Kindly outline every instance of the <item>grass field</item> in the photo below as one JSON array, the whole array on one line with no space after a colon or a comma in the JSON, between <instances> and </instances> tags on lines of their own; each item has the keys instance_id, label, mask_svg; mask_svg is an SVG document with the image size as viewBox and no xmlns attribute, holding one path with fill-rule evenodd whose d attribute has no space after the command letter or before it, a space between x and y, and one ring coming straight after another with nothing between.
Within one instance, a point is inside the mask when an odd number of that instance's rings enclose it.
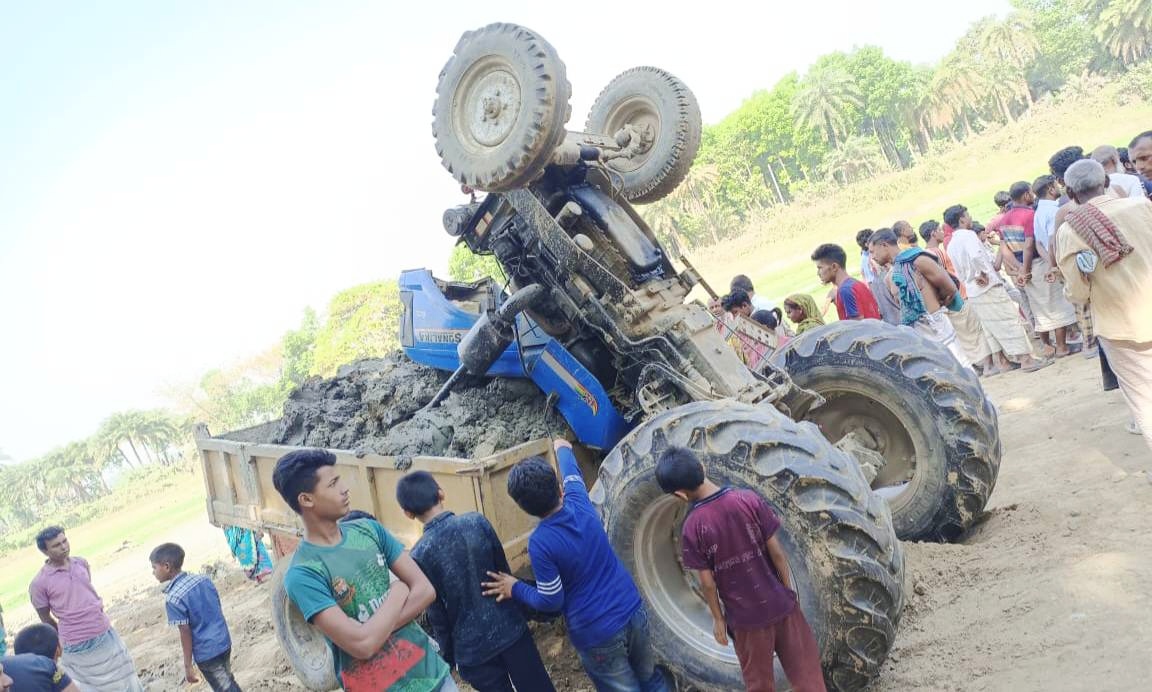
<instances>
[{"instance_id":1,"label":"grass field","mask_svg":"<svg viewBox=\"0 0 1152 692\"><path fill-rule=\"evenodd\" d=\"M1041 104L1015 124L991 130L905 171L889 173L836 192L814 204L792 205L771 225L745 227L738 236L717 246L691 252L694 264L718 291L725 292L731 275L745 272L753 281L759 293L780 303L785 295L802 290L822 299L828 290L820 288L809 254L818 245L827 241L841 244L849 254L849 271L858 275L859 251L853 240L858 229L885 227L902 218L916 226L928 219L941 220L943 209L958 203L968 206L975 220L987 220L994 213L993 195L1019 180L1030 181L1048 172L1047 159L1060 148L1076 144L1089 150L1103 143L1125 146L1135 134L1152 128L1152 103L1118 104L1115 85L1093 97L1061 104ZM803 230L783 234L774 232L774 227Z\"/></svg>"}]
</instances>

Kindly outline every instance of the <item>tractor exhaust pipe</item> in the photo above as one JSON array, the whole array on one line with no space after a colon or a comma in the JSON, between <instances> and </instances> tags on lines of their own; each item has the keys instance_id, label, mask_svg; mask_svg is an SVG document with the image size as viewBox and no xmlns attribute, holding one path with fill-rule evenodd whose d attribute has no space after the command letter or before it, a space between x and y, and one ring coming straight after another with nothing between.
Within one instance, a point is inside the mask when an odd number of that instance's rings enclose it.
<instances>
[{"instance_id":1,"label":"tractor exhaust pipe","mask_svg":"<svg viewBox=\"0 0 1152 692\"><path fill-rule=\"evenodd\" d=\"M531 284L518 290L493 313L482 315L458 344L457 351L461 364L422 411L434 408L440 404L464 375L483 376L515 339L515 317L538 301L547 291L541 284Z\"/></svg>"}]
</instances>

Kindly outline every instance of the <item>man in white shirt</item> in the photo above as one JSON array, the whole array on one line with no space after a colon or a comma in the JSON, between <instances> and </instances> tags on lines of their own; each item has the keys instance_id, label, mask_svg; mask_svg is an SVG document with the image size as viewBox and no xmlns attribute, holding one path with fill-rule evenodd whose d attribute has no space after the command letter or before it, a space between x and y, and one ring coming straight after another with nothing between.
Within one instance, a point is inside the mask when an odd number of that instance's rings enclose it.
<instances>
[{"instance_id":1,"label":"man in white shirt","mask_svg":"<svg viewBox=\"0 0 1152 692\"><path fill-rule=\"evenodd\" d=\"M772 301L756 294L752 283L749 277L743 274L734 276L730 283L730 293L740 290L748 294L751 301L753 313L760 310L772 311L776 306Z\"/></svg>"},{"instance_id":2,"label":"man in white shirt","mask_svg":"<svg viewBox=\"0 0 1152 692\"><path fill-rule=\"evenodd\" d=\"M1036 179L1033 184L1032 189L1037 201L1034 216L1034 237L1038 252L1051 265L1049 244L1055 228L1055 218L1058 210L1061 191L1055 176L1051 175L1044 175Z\"/></svg>"},{"instance_id":3,"label":"man in white shirt","mask_svg":"<svg viewBox=\"0 0 1152 692\"><path fill-rule=\"evenodd\" d=\"M1126 173L1121 163L1119 152L1116 147L1109 145L1101 145L1092 152L1091 159L1102 165L1109 179L1109 191L1118 197L1139 198L1145 196L1143 185L1137 176Z\"/></svg>"},{"instance_id":4,"label":"man in white shirt","mask_svg":"<svg viewBox=\"0 0 1152 692\"><path fill-rule=\"evenodd\" d=\"M1039 361L1032 357L1032 348L1022 324L1017 306L1007 294L1003 281L993 265L993 260L972 228L971 218L966 208L955 204L944 212L944 221L955 229L946 249L960 280L964 282L968 301L978 316L996 365L988 374L998 374L1010 368L1006 355L1018 361L1025 372L1032 372L1051 364L1051 361Z\"/></svg>"}]
</instances>

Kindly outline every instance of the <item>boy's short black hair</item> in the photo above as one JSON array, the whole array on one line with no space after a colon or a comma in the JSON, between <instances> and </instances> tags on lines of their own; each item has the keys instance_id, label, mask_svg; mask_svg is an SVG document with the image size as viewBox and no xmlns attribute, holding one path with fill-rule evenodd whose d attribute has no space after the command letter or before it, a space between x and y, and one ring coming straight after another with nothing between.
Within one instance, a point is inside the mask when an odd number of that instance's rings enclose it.
<instances>
[{"instance_id":1,"label":"boy's short black hair","mask_svg":"<svg viewBox=\"0 0 1152 692\"><path fill-rule=\"evenodd\" d=\"M54 525L44 528L36 535L35 540L38 549L42 552L46 552L47 543L55 539L65 531L62 527Z\"/></svg>"},{"instance_id":2,"label":"boy's short black hair","mask_svg":"<svg viewBox=\"0 0 1152 692\"><path fill-rule=\"evenodd\" d=\"M867 250L868 248L870 238L873 233L873 229L863 229L858 231L855 237L857 243L861 250Z\"/></svg>"},{"instance_id":3,"label":"boy's short black hair","mask_svg":"<svg viewBox=\"0 0 1152 692\"><path fill-rule=\"evenodd\" d=\"M362 519L370 519L375 521L376 517L370 513L360 510L350 510L346 515L339 520L339 522L347 522Z\"/></svg>"},{"instance_id":4,"label":"boy's short black hair","mask_svg":"<svg viewBox=\"0 0 1152 692\"><path fill-rule=\"evenodd\" d=\"M1039 198L1044 198L1056 182L1055 176L1049 174L1040 176L1035 179L1032 185L1032 192Z\"/></svg>"},{"instance_id":5,"label":"boy's short black hair","mask_svg":"<svg viewBox=\"0 0 1152 692\"><path fill-rule=\"evenodd\" d=\"M934 220L929 220L920 224L919 229L919 233L925 242L929 241L934 233L939 229L939 223Z\"/></svg>"},{"instance_id":6,"label":"boy's short black hair","mask_svg":"<svg viewBox=\"0 0 1152 692\"><path fill-rule=\"evenodd\" d=\"M396 488L396 498L398 503L403 510L417 516L425 514L439 502L439 492L440 488L432 474L426 471L413 471L401 477Z\"/></svg>"},{"instance_id":7,"label":"boy's short black hair","mask_svg":"<svg viewBox=\"0 0 1152 692\"><path fill-rule=\"evenodd\" d=\"M1009 190L1009 194L1014 202L1023 199L1032 189L1032 185L1025 181L1020 181L1013 183Z\"/></svg>"},{"instance_id":8,"label":"boy's short black hair","mask_svg":"<svg viewBox=\"0 0 1152 692\"><path fill-rule=\"evenodd\" d=\"M290 452L279 459L273 473L273 484L286 503L298 514L302 511L299 504L299 494L307 492L314 492L317 481L316 472L320 467L336 465L336 458L334 454L324 449L306 449Z\"/></svg>"},{"instance_id":9,"label":"boy's short black hair","mask_svg":"<svg viewBox=\"0 0 1152 692\"><path fill-rule=\"evenodd\" d=\"M746 292L742 290L734 290L722 299L722 308L726 311L730 311L735 308L744 305L751 304L751 300Z\"/></svg>"},{"instance_id":10,"label":"boy's short black hair","mask_svg":"<svg viewBox=\"0 0 1152 692\"><path fill-rule=\"evenodd\" d=\"M817 247L811 256L811 260L816 261L830 261L836 263L842 268L846 268L847 255L842 247L836 244L826 243Z\"/></svg>"},{"instance_id":11,"label":"boy's short black hair","mask_svg":"<svg viewBox=\"0 0 1152 692\"><path fill-rule=\"evenodd\" d=\"M770 310L758 310L752 313L751 319L764 326L770 329L777 329L782 318L782 313L779 308L773 308Z\"/></svg>"},{"instance_id":12,"label":"boy's short black hair","mask_svg":"<svg viewBox=\"0 0 1152 692\"><path fill-rule=\"evenodd\" d=\"M1001 209L1009 204L1012 199L1008 191L998 191L994 196L993 200L996 207Z\"/></svg>"},{"instance_id":13,"label":"boy's short black hair","mask_svg":"<svg viewBox=\"0 0 1152 692\"><path fill-rule=\"evenodd\" d=\"M1060 150L1051 156L1048 162L1049 164L1050 172L1061 180L1068 168L1074 163L1085 158L1084 149L1079 146L1071 146Z\"/></svg>"},{"instance_id":14,"label":"boy's short black hair","mask_svg":"<svg viewBox=\"0 0 1152 692\"><path fill-rule=\"evenodd\" d=\"M898 245L898 239L895 231L888 228L877 230L870 238L870 245L875 244L894 246Z\"/></svg>"},{"instance_id":15,"label":"boy's short black hair","mask_svg":"<svg viewBox=\"0 0 1152 692\"><path fill-rule=\"evenodd\" d=\"M161 544L155 548L151 552L149 559L152 564L166 564L177 571L182 570L185 557L185 552L182 547L177 544L169 542Z\"/></svg>"},{"instance_id":16,"label":"boy's short black hair","mask_svg":"<svg viewBox=\"0 0 1152 692\"><path fill-rule=\"evenodd\" d=\"M957 204L952 206L945 210L943 216L944 222L954 229L958 228L962 216L967 212L967 208L962 205Z\"/></svg>"},{"instance_id":17,"label":"boy's short black hair","mask_svg":"<svg viewBox=\"0 0 1152 692\"><path fill-rule=\"evenodd\" d=\"M704 483L705 477L703 464L692 450L682 447L670 447L661 454L657 462L655 473L658 484L665 493L673 493L679 491L694 491Z\"/></svg>"},{"instance_id":18,"label":"boy's short black hair","mask_svg":"<svg viewBox=\"0 0 1152 692\"><path fill-rule=\"evenodd\" d=\"M36 623L20 630L16 635L13 642L13 653L17 655L26 654L34 654L55 660L59 643L59 636L56 629L46 623Z\"/></svg>"},{"instance_id":19,"label":"boy's short black hair","mask_svg":"<svg viewBox=\"0 0 1152 692\"><path fill-rule=\"evenodd\" d=\"M981 223L977 221L973 220L971 223L971 230L977 233L985 231L985 226Z\"/></svg>"},{"instance_id":20,"label":"boy's short black hair","mask_svg":"<svg viewBox=\"0 0 1152 692\"><path fill-rule=\"evenodd\" d=\"M537 517L544 517L560 504L560 483L550 463L542 457L530 457L516 464L510 471L507 482L507 492L523 511Z\"/></svg>"},{"instance_id":21,"label":"boy's short black hair","mask_svg":"<svg viewBox=\"0 0 1152 692\"><path fill-rule=\"evenodd\" d=\"M730 291L734 293L738 290L748 293L754 292L754 287L752 282L748 276L740 274L733 277L730 283Z\"/></svg>"}]
</instances>

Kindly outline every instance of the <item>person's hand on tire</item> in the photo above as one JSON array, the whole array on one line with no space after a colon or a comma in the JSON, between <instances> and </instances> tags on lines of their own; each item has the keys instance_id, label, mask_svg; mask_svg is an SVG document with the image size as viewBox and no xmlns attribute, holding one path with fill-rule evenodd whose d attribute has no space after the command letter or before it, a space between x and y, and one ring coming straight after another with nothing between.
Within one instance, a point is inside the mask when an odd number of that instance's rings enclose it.
<instances>
[{"instance_id":1,"label":"person's hand on tire","mask_svg":"<svg viewBox=\"0 0 1152 692\"><path fill-rule=\"evenodd\" d=\"M729 644L729 640L727 630L727 626L724 620L720 619L714 619L713 626L713 631L714 637L717 643L722 646L726 646Z\"/></svg>"}]
</instances>

